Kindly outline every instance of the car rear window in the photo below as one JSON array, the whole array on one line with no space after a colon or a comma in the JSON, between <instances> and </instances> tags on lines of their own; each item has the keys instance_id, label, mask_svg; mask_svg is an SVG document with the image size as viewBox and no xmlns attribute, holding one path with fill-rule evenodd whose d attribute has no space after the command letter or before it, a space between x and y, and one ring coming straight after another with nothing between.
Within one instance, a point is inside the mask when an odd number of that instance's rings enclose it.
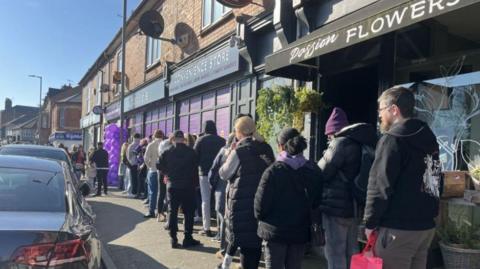
<instances>
[{"instance_id":1,"label":"car rear window","mask_svg":"<svg viewBox=\"0 0 480 269\"><path fill-rule=\"evenodd\" d=\"M26 169L0 168L0 211L33 211L56 212L66 212L65 199L65 187L63 175L61 172L56 173L52 172Z\"/></svg>"},{"instance_id":2,"label":"car rear window","mask_svg":"<svg viewBox=\"0 0 480 269\"><path fill-rule=\"evenodd\" d=\"M0 155L9 155L26 156L44 158L63 161L68 162L67 154L59 150L38 149L26 148L5 147L0 149Z\"/></svg>"}]
</instances>

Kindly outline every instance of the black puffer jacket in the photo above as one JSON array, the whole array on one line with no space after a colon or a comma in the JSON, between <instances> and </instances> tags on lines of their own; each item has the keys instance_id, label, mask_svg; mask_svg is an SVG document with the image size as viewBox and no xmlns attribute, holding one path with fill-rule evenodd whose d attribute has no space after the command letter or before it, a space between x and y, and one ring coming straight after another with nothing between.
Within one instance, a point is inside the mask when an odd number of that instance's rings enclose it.
<instances>
[{"instance_id":1,"label":"black puffer jacket","mask_svg":"<svg viewBox=\"0 0 480 269\"><path fill-rule=\"evenodd\" d=\"M162 173L169 177L167 187L179 189L194 188L196 183L195 181L198 177L198 159L195 151L186 145L181 143L177 143L165 151L161 154L157 163L157 166Z\"/></svg>"},{"instance_id":2,"label":"black puffer jacket","mask_svg":"<svg viewBox=\"0 0 480 269\"><path fill-rule=\"evenodd\" d=\"M225 146L226 141L221 137L217 135L217 131L216 129L215 122L209 120L205 122L204 135L199 138L194 145L194 149L197 154L199 158L199 170L200 176L207 176L215 158L218 153L223 146Z\"/></svg>"},{"instance_id":3,"label":"black puffer jacket","mask_svg":"<svg viewBox=\"0 0 480 269\"><path fill-rule=\"evenodd\" d=\"M327 215L336 217L349 218L354 216L354 205L349 183L346 183L339 174L340 170L347 179L352 180L358 175L361 163L361 145L363 144L375 147L377 139L376 131L371 125L363 123L358 123L346 127L336 134L334 139L330 143L322 158L318 164L323 174L324 179L322 201L319 208Z\"/></svg>"},{"instance_id":4,"label":"black puffer jacket","mask_svg":"<svg viewBox=\"0 0 480 269\"><path fill-rule=\"evenodd\" d=\"M255 197L255 216L259 220L258 229L258 236L264 240L282 243L293 244L302 244L309 241L310 231L310 208L315 207L321 195L321 171L315 163L308 161L301 167L296 170L284 162L277 161L264 172Z\"/></svg>"},{"instance_id":5,"label":"black puffer jacket","mask_svg":"<svg viewBox=\"0 0 480 269\"><path fill-rule=\"evenodd\" d=\"M256 191L262 175L266 168L273 162L274 158L272 149L268 144L256 141L251 138L248 138L240 142L235 151L239 158L240 164L236 174L230 182L227 192L227 207L225 219L226 221L226 239L228 243L241 247L247 247L256 248L260 247L262 241L257 235L257 231L258 223L254 214L254 199Z\"/></svg>"}]
</instances>

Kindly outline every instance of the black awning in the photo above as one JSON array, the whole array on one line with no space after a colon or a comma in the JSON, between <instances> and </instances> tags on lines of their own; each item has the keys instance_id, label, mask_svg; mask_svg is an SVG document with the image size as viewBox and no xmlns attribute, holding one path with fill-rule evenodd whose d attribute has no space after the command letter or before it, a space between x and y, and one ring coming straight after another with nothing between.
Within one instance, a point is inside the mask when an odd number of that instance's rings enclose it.
<instances>
[{"instance_id":1,"label":"black awning","mask_svg":"<svg viewBox=\"0 0 480 269\"><path fill-rule=\"evenodd\" d=\"M480 2L480 0L386 0L381 0L341 18L320 28L306 36L292 43L287 47L280 50L266 57L266 73L270 75L285 77L303 80L312 80L313 76L308 75L315 72L317 67L304 63L311 59L385 34L419 22L428 19Z\"/></svg>"}]
</instances>

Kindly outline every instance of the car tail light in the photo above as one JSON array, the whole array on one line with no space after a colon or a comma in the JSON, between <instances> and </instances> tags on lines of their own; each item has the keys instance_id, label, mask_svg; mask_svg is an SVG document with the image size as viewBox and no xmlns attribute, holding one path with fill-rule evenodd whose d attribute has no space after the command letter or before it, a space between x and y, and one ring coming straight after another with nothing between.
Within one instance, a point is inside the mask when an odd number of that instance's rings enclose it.
<instances>
[{"instance_id":1,"label":"car tail light","mask_svg":"<svg viewBox=\"0 0 480 269\"><path fill-rule=\"evenodd\" d=\"M18 264L23 264L31 266L54 266L76 262L84 260L88 262L89 258L89 254L86 249L84 240L77 239L75 240L66 241L62 242L42 244L26 246L21 247L15 251L11 259L12 262Z\"/></svg>"}]
</instances>

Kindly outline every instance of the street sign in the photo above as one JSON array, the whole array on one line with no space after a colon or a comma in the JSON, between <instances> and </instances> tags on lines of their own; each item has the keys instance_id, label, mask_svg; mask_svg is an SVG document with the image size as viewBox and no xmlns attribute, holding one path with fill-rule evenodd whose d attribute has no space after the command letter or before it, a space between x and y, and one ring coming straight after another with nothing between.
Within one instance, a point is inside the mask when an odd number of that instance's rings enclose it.
<instances>
[{"instance_id":1,"label":"street sign","mask_svg":"<svg viewBox=\"0 0 480 269\"><path fill-rule=\"evenodd\" d=\"M98 105L96 106L94 106L92 110L93 113L97 115L99 115L103 113L103 109L102 106Z\"/></svg>"},{"instance_id":2,"label":"street sign","mask_svg":"<svg viewBox=\"0 0 480 269\"><path fill-rule=\"evenodd\" d=\"M240 8L244 7L248 5L253 1L251 0L217 0L217 2L218 2L225 6L232 8Z\"/></svg>"}]
</instances>

